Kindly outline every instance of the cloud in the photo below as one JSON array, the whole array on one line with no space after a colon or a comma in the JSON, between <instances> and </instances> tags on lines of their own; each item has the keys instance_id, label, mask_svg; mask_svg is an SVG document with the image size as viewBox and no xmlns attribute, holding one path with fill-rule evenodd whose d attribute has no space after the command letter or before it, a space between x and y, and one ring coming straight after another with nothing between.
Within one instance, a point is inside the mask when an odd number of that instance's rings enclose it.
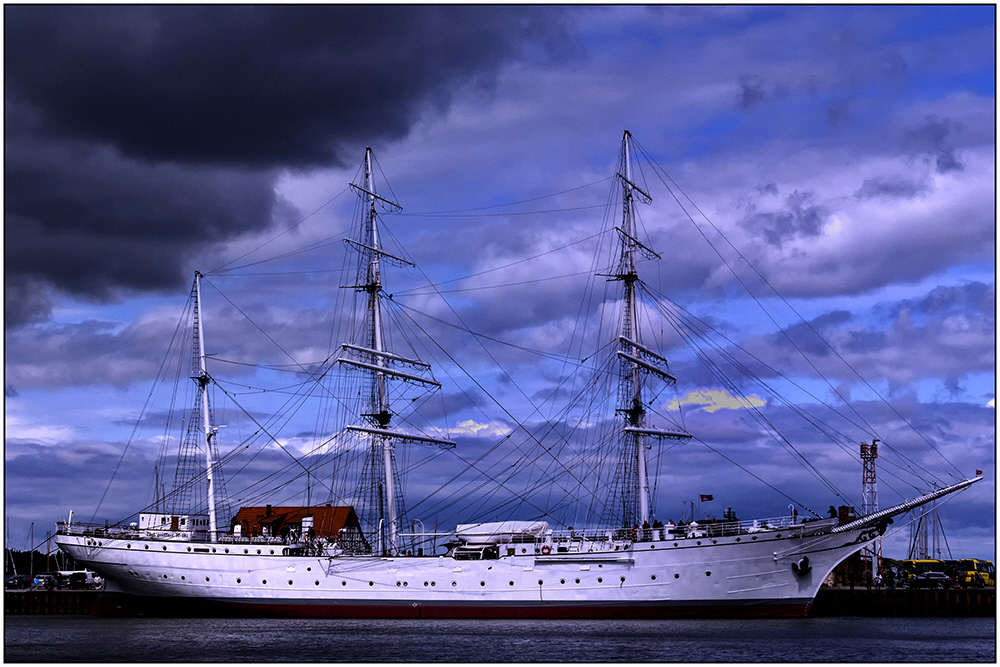
<instances>
[{"instance_id":1,"label":"cloud","mask_svg":"<svg viewBox=\"0 0 1000 667\"><path fill-rule=\"evenodd\" d=\"M561 8L356 6L22 6L6 11L5 270L22 299L7 301L8 327L44 320L48 312L44 284L79 297L109 299L120 289L159 290L180 287L193 257L209 245L293 221L300 215L274 192L281 171L341 165L363 145L404 138L414 123L425 116L442 117L451 105L453 91L465 85L490 90L501 67L514 60L576 57L565 13Z\"/></svg>"},{"instance_id":2,"label":"cloud","mask_svg":"<svg viewBox=\"0 0 1000 667\"><path fill-rule=\"evenodd\" d=\"M708 413L713 413L721 409L730 410L748 409L766 405L766 401L754 394L743 397L734 396L726 389L704 389L687 392L681 399L674 398L665 405L665 409L673 411L679 410L681 405L692 405L697 410L703 410Z\"/></svg>"}]
</instances>

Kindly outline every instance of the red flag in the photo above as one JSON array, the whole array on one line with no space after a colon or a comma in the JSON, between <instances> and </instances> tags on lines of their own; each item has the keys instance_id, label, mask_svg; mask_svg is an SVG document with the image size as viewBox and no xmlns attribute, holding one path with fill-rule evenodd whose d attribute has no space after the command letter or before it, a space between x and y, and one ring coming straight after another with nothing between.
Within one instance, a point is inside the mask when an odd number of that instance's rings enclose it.
<instances>
[{"instance_id":1,"label":"red flag","mask_svg":"<svg viewBox=\"0 0 1000 667\"><path fill-rule=\"evenodd\" d=\"M984 473L980 470L976 470L976 475L979 476L983 474Z\"/></svg>"},{"instance_id":2,"label":"red flag","mask_svg":"<svg viewBox=\"0 0 1000 667\"><path fill-rule=\"evenodd\" d=\"M701 502L706 502L711 501L714 499L714 495L708 494L701 494L700 497Z\"/></svg>"}]
</instances>

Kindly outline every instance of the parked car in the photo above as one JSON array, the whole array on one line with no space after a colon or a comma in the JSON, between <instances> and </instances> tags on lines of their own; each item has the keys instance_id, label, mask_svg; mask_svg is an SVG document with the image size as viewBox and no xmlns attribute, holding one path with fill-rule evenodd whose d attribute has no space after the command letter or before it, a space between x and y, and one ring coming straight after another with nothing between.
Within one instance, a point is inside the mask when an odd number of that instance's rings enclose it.
<instances>
[{"instance_id":1,"label":"parked car","mask_svg":"<svg viewBox=\"0 0 1000 667\"><path fill-rule=\"evenodd\" d=\"M32 579L27 575L14 575L7 578L5 582L5 589L26 589L31 587Z\"/></svg>"},{"instance_id":2,"label":"parked car","mask_svg":"<svg viewBox=\"0 0 1000 667\"><path fill-rule=\"evenodd\" d=\"M930 572L918 573L908 581L909 588L936 588L941 589L946 588L950 588L954 582L951 577L942 572L928 571Z\"/></svg>"},{"instance_id":3,"label":"parked car","mask_svg":"<svg viewBox=\"0 0 1000 667\"><path fill-rule=\"evenodd\" d=\"M53 590L58 588L58 579L56 573L43 573L35 576L32 585L32 589L40 589Z\"/></svg>"}]
</instances>

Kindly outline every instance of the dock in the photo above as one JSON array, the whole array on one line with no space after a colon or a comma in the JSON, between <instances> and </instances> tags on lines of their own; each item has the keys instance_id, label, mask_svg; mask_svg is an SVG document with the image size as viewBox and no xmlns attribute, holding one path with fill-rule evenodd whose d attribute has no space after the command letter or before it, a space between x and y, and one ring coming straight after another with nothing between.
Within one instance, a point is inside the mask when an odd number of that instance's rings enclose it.
<instances>
[{"instance_id":1,"label":"dock","mask_svg":"<svg viewBox=\"0 0 1000 667\"><path fill-rule=\"evenodd\" d=\"M810 610L810 617L853 616L878 617L991 617L996 615L996 588L970 589L898 589L894 590L880 589L867 590L864 586L852 590L848 588L822 588L818 593Z\"/></svg>"},{"instance_id":2,"label":"dock","mask_svg":"<svg viewBox=\"0 0 1000 667\"><path fill-rule=\"evenodd\" d=\"M820 590L810 610L810 617L855 616L878 617L992 617L996 615L996 588L976 589L925 590L867 590L862 587L852 590L845 588L824 588ZM89 615L101 592L94 590L34 590L6 590L5 595L5 615Z\"/></svg>"},{"instance_id":3,"label":"dock","mask_svg":"<svg viewBox=\"0 0 1000 667\"><path fill-rule=\"evenodd\" d=\"M5 590L5 600L4 611L5 615L89 615L94 604L101 591L95 590Z\"/></svg>"}]
</instances>

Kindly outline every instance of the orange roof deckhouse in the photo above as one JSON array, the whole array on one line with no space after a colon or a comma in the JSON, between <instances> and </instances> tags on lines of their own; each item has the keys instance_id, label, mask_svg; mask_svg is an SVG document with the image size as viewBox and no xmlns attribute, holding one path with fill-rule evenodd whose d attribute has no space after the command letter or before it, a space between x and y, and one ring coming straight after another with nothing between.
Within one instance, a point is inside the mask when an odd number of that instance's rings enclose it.
<instances>
[{"instance_id":1,"label":"orange roof deckhouse","mask_svg":"<svg viewBox=\"0 0 1000 667\"><path fill-rule=\"evenodd\" d=\"M337 542L343 529L354 529L347 532L360 534L360 524L353 507L347 506L315 506L311 507L267 505L263 507L242 507L231 522L232 532L247 537L259 536L278 537L287 537L292 531L296 536L322 538ZM307 535L302 534L309 531L310 525L313 532Z\"/></svg>"}]
</instances>

